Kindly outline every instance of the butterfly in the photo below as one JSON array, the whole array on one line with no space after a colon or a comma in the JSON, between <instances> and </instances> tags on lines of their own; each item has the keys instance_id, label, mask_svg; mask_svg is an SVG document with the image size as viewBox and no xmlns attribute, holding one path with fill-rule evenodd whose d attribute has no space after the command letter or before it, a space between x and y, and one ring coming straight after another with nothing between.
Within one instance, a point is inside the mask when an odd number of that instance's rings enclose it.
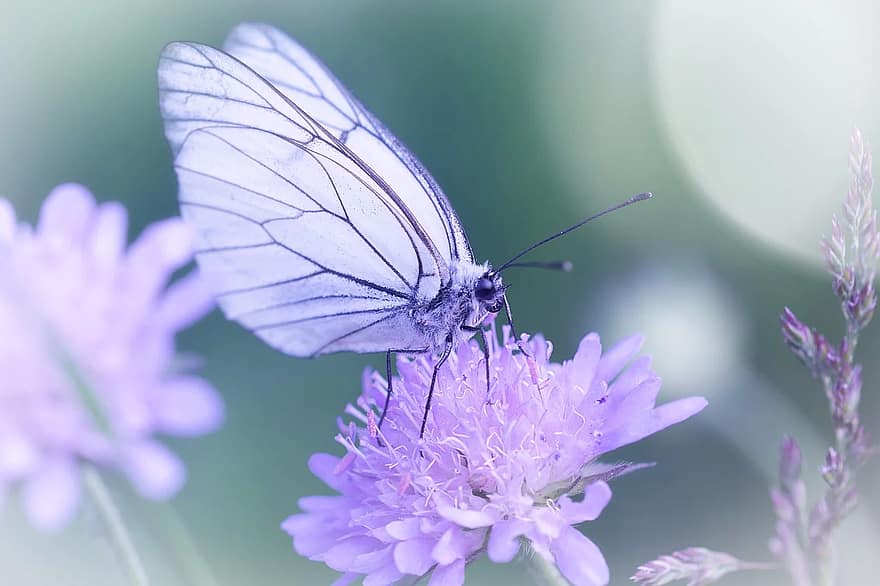
<instances>
[{"instance_id":1,"label":"butterfly","mask_svg":"<svg viewBox=\"0 0 880 586\"><path fill-rule=\"evenodd\" d=\"M488 262L478 263L459 218L441 188L411 152L337 80L321 62L287 35L266 24L242 23L231 31L221 50L191 42L173 42L162 51L158 71L160 106L179 184L181 214L197 231L197 263L214 285L223 314L246 327L271 346L290 355L306 358L339 351L385 352L389 399L392 391L391 363L393 353L433 353L437 355L421 428L423 435L438 371L456 345L479 331L486 316L503 311L513 325L501 272L529 251L584 224L586 220L531 246L495 270ZM649 197L643 193L612 209Z\"/></svg>"}]
</instances>

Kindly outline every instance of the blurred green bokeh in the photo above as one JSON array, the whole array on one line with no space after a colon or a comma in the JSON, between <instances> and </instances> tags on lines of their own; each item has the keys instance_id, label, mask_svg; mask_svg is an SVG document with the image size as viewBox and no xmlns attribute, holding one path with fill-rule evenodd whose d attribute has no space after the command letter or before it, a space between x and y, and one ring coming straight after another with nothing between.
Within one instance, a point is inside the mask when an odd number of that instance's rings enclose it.
<instances>
[{"instance_id":1,"label":"blurred green bokeh","mask_svg":"<svg viewBox=\"0 0 880 586\"><path fill-rule=\"evenodd\" d=\"M657 467L617 481L614 501L599 520L584 528L609 559L613 584L623 584L638 563L684 546L703 545L763 561L773 522L768 496L780 437L790 431L804 441L813 496L821 488L814 472L828 437L827 407L822 392L784 349L776 320L784 304L822 330L838 336L843 328L827 278L821 273L817 241L845 193L848 138L855 124L880 145L880 73L872 69L880 12L868 1L820 2L736 3L719 13L699 2L442 2L201 1L93 2L5 3L0 28L0 194L11 199L23 218L33 220L43 195L61 181L84 182L102 200L121 200L130 210L133 234L151 221L176 214L175 181L157 107L154 68L164 43L184 39L219 45L230 28L242 20L266 21L288 32L312 50L415 152L443 186L464 222L478 257L499 260L567 223L636 192L652 190L657 199L606 218L535 255L574 261L573 274L510 273L511 300L520 330L541 332L554 341L556 358L570 357L583 333L597 329L609 343L635 329L649 335L645 351L656 355L666 398L697 392L711 399L706 413L621 453L621 458L659 462ZM113 484L157 584L187 584L206 569L186 564L196 545L217 584L322 584L335 574L296 555L279 527L301 496L327 491L305 468L310 453L341 450L333 441L336 416L357 393L363 368L382 365L382 356L334 355L311 361L284 357L216 313L181 337L180 349L203 356L205 376L221 390L229 415L223 430L204 439L171 442L187 463L190 481L171 507L140 502L123 483ZM27 527L11 498L0 518L0 585L111 585L124 581L89 509L69 531L46 537ZM874 465L863 476L864 505L845 529L840 555L845 584L869 583L871 555L880 545L880 471ZM880 336L870 329L859 352L865 364L864 418L870 429L880 430ZM517 564L501 568L482 561L468 571L469 584L529 584L535 580ZM729 584L777 584L780 576L754 574L730 578Z\"/></svg>"}]
</instances>

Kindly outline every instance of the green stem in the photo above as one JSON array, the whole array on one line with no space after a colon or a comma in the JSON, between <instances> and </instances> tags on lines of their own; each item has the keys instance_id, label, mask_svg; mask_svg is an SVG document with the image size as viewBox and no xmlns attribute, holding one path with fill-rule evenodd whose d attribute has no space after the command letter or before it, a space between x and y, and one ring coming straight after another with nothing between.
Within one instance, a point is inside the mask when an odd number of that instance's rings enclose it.
<instances>
[{"instance_id":1,"label":"green stem","mask_svg":"<svg viewBox=\"0 0 880 586\"><path fill-rule=\"evenodd\" d=\"M209 565L183 521L173 505L167 504L162 506L160 512L167 537L171 543L189 583L204 586L217 586L218 582L214 577Z\"/></svg>"},{"instance_id":2,"label":"green stem","mask_svg":"<svg viewBox=\"0 0 880 586\"><path fill-rule=\"evenodd\" d=\"M564 578L556 566L546 560L540 555L534 552L530 552L531 567L538 578L537 583L543 584L549 586L569 586L570 583Z\"/></svg>"},{"instance_id":3,"label":"green stem","mask_svg":"<svg viewBox=\"0 0 880 586\"><path fill-rule=\"evenodd\" d=\"M120 557L128 573L132 584L138 586L149 586L150 582L143 564L136 550L132 539L116 506L108 489L97 470L86 464L83 468L85 484L90 495L94 501Z\"/></svg>"},{"instance_id":4,"label":"green stem","mask_svg":"<svg viewBox=\"0 0 880 586\"><path fill-rule=\"evenodd\" d=\"M756 562L747 562L741 561L737 567L737 571L775 571L780 569L780 565L776 563Z\"/></svg>"},{"instance_id":5,"label":"green stem","mask_svg":"<svg viewBox=\"0 0 880 586\"><path fill-rule=\"evenodd\" d=\"M101 405L100 401L68 353L58 344L50 344L63 371L69 378L73 388L76 392L83 406L92 419L99 432L107 437L111 437L113 433L111 425Z\"/></svg>"}]
</instances>

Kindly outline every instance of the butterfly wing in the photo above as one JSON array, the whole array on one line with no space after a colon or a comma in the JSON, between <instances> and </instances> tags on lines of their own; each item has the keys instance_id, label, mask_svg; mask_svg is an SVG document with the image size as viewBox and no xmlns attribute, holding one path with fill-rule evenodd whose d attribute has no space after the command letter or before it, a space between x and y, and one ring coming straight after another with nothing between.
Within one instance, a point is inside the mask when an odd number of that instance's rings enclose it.
<instances>
[{"instance_id":1,"label":"butterfly wing","mask_svg":"<svg viewBox=\"0 0 880 586\"><path fill-rule=\"evenodd\" d=\"M448 279L449 266L413 211L362 159L299 106L240 61L220 51L193 43L173 43L164 49L159 66L160 101L166 132L174 153L183 216L198 229L198 264L215 285L220 306L228 317L241 323L274 347L292 355L309 356L338 351L372 352L393 349L421 350L431 345L407 314L414 303L432 299Z\"/></svg>"},{"instance_id":2,"label":"butterfly wing","mask_svg":"<svg viewBox=\"0 0 880 586\"><path fill-rule=\"evenodd\" d=\"M233 29L224 43L224 50L247 64L299 106L359 156L387 182L419 220L446 260L451 263L458 258L473 262L473 253L459 219L450 203L436 182L411 152L337 80L333 74L312 54L284 33L266 24L242 23Z\"/></svg>"}]
</instances>

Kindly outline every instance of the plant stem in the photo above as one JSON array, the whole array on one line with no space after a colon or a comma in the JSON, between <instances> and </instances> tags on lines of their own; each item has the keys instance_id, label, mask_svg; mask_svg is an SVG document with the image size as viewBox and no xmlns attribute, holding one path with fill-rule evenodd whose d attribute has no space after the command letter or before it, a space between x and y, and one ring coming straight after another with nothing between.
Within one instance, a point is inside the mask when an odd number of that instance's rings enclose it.
<instances>
[{"instance_id":1,"label":"plant stem","mask_svg":"<svg viewBox=\"0 0 880 586\"><path fill-rule=\"evenodd\" d=\"M564 578L556 566L546 560L540 555L530 551L530 565L533 573L537 578L536 583L543 584L549 586L568 586L569 582Z\"/></svg>"},{"instance_id":2,"label":"plant stem","mask_svg":"<svg viewBox=\"0 0 880 586\"><path fill-rule=\"evenodd\" d=\"M85 485L97 508L109 532L111 539L115 546L118 554L129 575L131 583L137 586L149 586L150 582L143 564L136 550L132 539L106 485L97 470L89 465L84 465L83 470Z\"/></svg>"},{"instance_id":3,"label":"plant stem","mask_svg":"<svg viewBox=\"0 0 880 586\"><path fill-rule=\"evenodd\" d=\"M167 537L176 554L182 570L186 575L188 583L203 586L217 586L218 582L214 577L209 564L204 557L183 521L172 504L164 504L159 511Z\"/></svg>"}]
</instances>

